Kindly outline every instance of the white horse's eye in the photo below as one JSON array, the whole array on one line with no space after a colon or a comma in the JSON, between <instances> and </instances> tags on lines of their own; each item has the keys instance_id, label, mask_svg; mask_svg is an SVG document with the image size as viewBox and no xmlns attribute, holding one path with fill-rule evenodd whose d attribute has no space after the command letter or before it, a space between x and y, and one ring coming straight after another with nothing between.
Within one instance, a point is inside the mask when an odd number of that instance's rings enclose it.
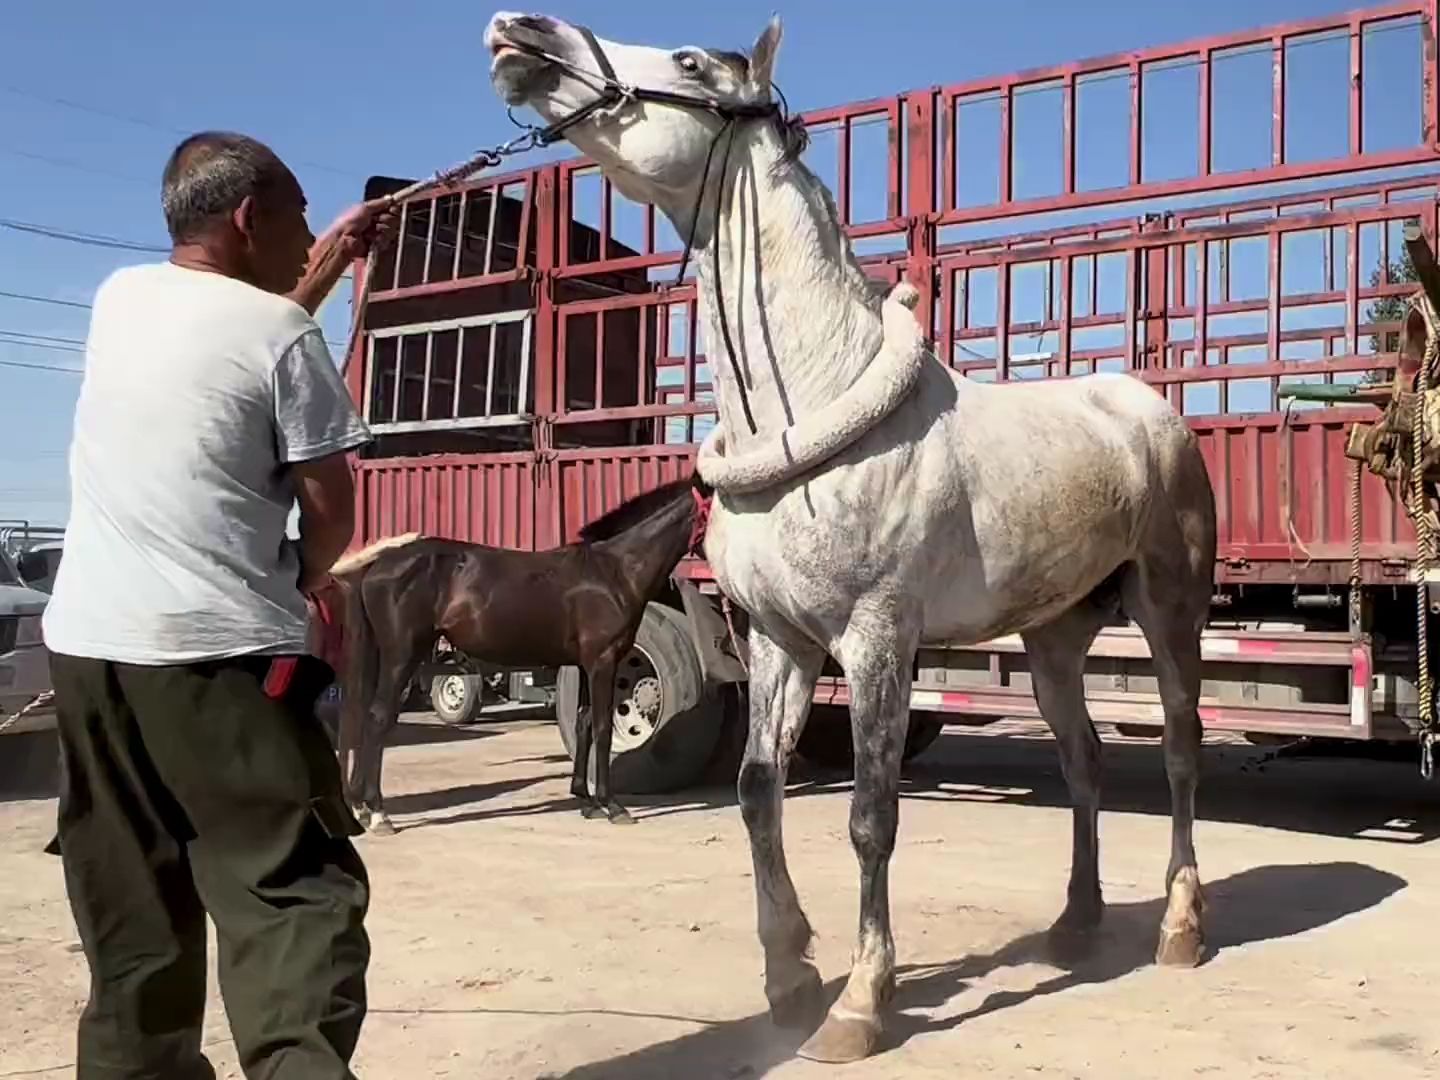
<instances>
[{"instance_id":1,"label":"white horse's eye","mask_svg":"<svg viewBox=\"0 0 1440 1080\"><path fill-rule=\"evenodd\" d=\"M694 56L690 54L682 54L676 58L676 62L681 71L688 75L696 75L700 73L701 67L700 61Z\"/></svg>"}]
</instances>

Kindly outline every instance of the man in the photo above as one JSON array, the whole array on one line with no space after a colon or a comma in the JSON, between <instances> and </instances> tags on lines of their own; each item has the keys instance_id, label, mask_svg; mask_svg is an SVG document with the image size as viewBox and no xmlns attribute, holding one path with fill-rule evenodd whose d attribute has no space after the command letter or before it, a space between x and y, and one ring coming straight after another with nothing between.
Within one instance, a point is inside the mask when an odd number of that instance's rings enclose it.
<instances>
[{"instance_id":1,"label":"man","mask_svg":"<svg viewBox=\"0 0 1440 1080\"><path fill-rule=\"evenodd\" d=\"M305 653L308 591L319 586L353 534L353 487L344 453L369 441L312 316L348 264L393 231L393 215L383 201L355 207L316 242L306 224L302 187L271 150L248 137L212 131L179 144L164 171L162 202L174 249L167 262L120 269L101 285L95 300L71 450L72 509L64 558L43 624L56 691L63 774L57 829L68 894L92 977L90 997L78 1027L79 1080L214 1078L200 1047L206 983L206 912L216 925L221 988L244 1074L269 1080L346 1078L365 1011L367 874L348 837L361 831L344 803L337 762L312 706L330 671ZM299 543L286 539L287 518L299 499Z\"/></svg>"}]
</instances>

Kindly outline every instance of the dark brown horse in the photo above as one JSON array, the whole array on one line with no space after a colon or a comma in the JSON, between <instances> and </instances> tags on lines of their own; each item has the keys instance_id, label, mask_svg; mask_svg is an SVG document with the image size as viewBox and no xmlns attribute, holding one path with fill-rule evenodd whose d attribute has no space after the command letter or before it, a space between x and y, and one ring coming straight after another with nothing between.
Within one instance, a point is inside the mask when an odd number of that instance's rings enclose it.
<instances>
[{"instance_id":1,"label":"dark brown horse","mask_svg":"<svg viewBox=\"0 0 1440 1080\"><path fill-rule=\"evenodd\" d=\"M696 478L675 481L624 503L583 527L578 543L543 552L525 552L415 535L383 542L338 563L334 574L346 588L346 672L338 748L352 806L367 829L382 835L395 831L383 811L381 776L384 745L395 724L406 687L441 635L457 650L484 666L502 669L579 665L589 681L591 706L578 724L571 789L587 818L603 816L619 824L632 820L610 791L610 757L613 723L612 699L617 662L631 649L646 606L661 590L677 563L703 539L709 493ZM586 785L592 737L596 761L593 799Z\"/></svg>"}]
</instances>

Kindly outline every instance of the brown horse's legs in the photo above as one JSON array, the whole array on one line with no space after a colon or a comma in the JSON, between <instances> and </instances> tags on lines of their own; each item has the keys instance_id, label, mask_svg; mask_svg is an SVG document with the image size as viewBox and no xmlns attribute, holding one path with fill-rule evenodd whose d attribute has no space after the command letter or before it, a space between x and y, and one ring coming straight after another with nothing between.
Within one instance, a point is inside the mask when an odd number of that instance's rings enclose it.
<instances>
[{"instance_id":1,"label":"brown horse's legs","mask_svg":"<svg viewBox=\"0 0 1440 1080\"><path fill-rule=\"evenodd\" d=\"M368 707L359 763L360 802L358 816L371 834L383 836L395 834L394 826L384 811L381 785L385 744L398 722L398 713L406 691L418 665L418 658L407 657L400 663L383 661L376 685L375 697Z\"/></svg>"},{"instance_id":2,"label":"brown horse's legs","mask_svg":"<svg viewBox=\"0 0 1440 1080\"><path fill-rule=\"evenodd\" d=\"M595 752L595 789L593 802L582 810L585 817L592 818L603 816L615 824L631 824L633 820L627 811L612 795L610 781L610 758L614 723L613 700L616 663L612 656L606 656L588 669L591 693L591 707L590 712ZM577 756L577 768L584 768L583 761Z\"/></svg>"},{"instance_id":3,"label":"brown horse's legs","mask_svg":"<svg viewBox=\"0 0 1440 1080\"><path fill-rule=\"evenodd\" d=\"M593 804L588 785L588 769L593 743L595 707L595 694L593 678L588 668L582 668L585 672L590 702L589 706L580 710L577 716L575 748L572 769L571 794L580 801L582 812L587 814Z\"/></svg>"}]
</instances>

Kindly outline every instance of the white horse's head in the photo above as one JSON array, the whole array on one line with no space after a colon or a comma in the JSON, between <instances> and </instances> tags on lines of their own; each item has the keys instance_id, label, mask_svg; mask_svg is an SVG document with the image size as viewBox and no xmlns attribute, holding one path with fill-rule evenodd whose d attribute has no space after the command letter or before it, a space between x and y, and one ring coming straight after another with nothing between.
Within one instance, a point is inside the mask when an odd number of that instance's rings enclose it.
<instances>
[{"instance_id":1,"label":"white horse's head","mask_svg":"<svg viewBox=\"0 0 1440 1080\"><path fill-rule=\"evenodd\" d=\"M567 130L564 136L601 165L619 190L631 200L656 203L674 217L696 193L710 155L725 124L724 113L767 106L771 100L771 81L781 36L780 20L774 19L759 36L750 55L692 46L670 49L625 44L598 37L588 29L551 16L500 12L493 17L483 39L492 56L491 80L498 94L511 106L529 105L549 124L560 123L620 87L642 91L640 99L621 99L605 106ZM693 105L645 99L646 91L689 100Z\"/></svg>"}]
</instances>

